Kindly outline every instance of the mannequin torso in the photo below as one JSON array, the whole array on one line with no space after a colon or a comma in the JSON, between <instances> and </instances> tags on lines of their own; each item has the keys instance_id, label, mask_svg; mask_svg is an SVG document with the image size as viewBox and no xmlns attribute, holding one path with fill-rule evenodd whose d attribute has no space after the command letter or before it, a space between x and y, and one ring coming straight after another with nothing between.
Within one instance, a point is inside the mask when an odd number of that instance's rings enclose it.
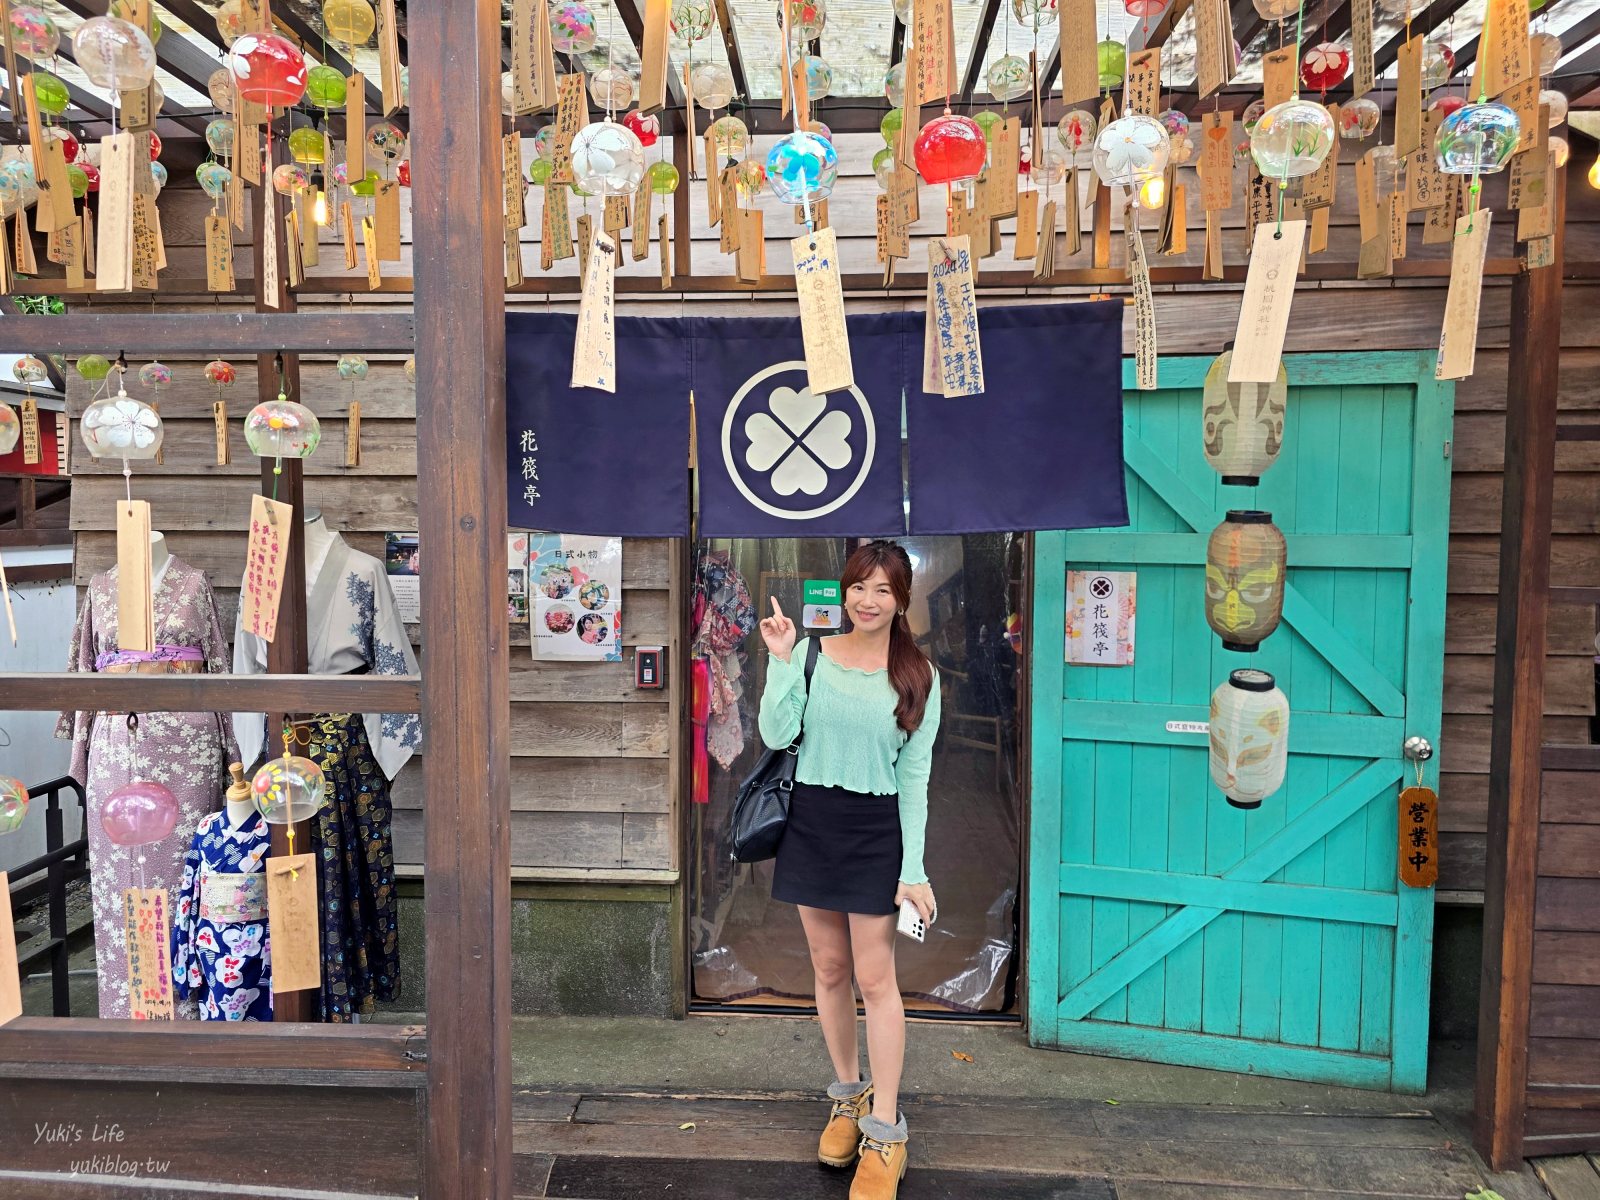
<instances>
[{"instance_id":1,"label":"mannequin torso","mask_svg":"<svg viewBox=\"0 0 1600 1200\"><path fill-rule=\"evenodd\" d=\"M326 555L335 535L327 526L319 509L312 508L307 510L304 526L305 560L307 566L308 586L313 582L315 571Z\"/></svg>"},{"instance_id":2,"label":"mannequin torso","mask_svg":"<svg viewBox=\"0 0 1600 1200\"><path fill-rule=\"evenodd\" d=\"M171 556L163 533L159 531L153 531L150 535L151 559L151 569L152 579L159 579Z\"/></svg>"}]
</instances>

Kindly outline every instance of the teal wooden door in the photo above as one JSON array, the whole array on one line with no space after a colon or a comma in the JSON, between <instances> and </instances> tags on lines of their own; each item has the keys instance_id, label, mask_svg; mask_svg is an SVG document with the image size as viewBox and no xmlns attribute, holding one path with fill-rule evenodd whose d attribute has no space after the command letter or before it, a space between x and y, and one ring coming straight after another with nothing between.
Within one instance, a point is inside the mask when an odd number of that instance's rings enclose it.
<instances>
[{"instance_id":1,"label":"teal wooden door","mask_svg":"<svg viewBox=\"0 0 1600 1200\"><path fill-rule=\"evenodd\" d=\"M1425 1081L1433 893L1398 884L1398 789L1416 778L1401 746L1414 733L1439 744L1453 387L1433 381L1433 352L1292 356L1284 452L1256 489L1224 486L1202 456L1201 387L1209 359L1163 360L1160 391L1135 392L1131 361L1125 373L1125 451L1131 522L1127 529L1042 534L1036 539L1027 1008L1032 1042L1065 1049L1401 1091L1421 1091ZM1228 508L1267 508L1287 537L1289 570L1282 625L1253 655L1225 651L1203 618L1205 540ZM1292 705L1286 784L1253 812L1231 808L1208 778L1208 737L1180 723L1207 722L1209 696L1230 670L1250 664L1272 672ZM1136 651L1129 668L1064 664L1064 575L1070 567L1137 571ZM1437 756L1423 774L1437 788Z\"/></svg>"}]
</instances>

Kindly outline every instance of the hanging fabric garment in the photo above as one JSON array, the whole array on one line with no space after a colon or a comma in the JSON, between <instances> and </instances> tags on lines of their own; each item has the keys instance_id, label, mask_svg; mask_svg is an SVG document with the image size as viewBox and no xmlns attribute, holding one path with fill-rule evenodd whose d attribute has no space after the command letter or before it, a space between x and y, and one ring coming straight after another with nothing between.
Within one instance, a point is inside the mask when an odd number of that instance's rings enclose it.
<instances>
[{"instance_id":1,"label":"hanging fabric garment","mask_svg":"<svg viewBox=\"0 0 1600 1200\"><path fill-rule=\"evenodd\" d=\"M697 624L690 653L707 661L710 673L710 693L706 740L708 752L726 771L743 750L746 736L739 710L745 659L744 642L757 623L757 614L743 576L733 567L728 551L708 551L700 561L696 579L697 600L704 599L704 609Z\"/></svg>"},{"instance_id":2,"label":"hanging fabric garment","mask_svg":"<svg viewBox=\"0 0 1600 1200\"><path fill-rule=\"evenodd\" d=\"M71 774L85 786L100 1017L130 1017L123 891L136 886L168 889L168 912L175 912L191 835L202 817L218 807L227 778L226 765L238 755L228 714L140 712L130 726L129 713L81 712L62 713L55 736L74 740ZM203 573L170 555L151 581L156 649L149 652L122 651L118 643L117 568L98 574L90 582L78 614L68 665L71 671L118 673L227 673L228 659L213 592ZM100 810L112 792L134 781L160 782L176 796L179 813L174 832L158 843L132 848L114 844L101 826ZM193 1019L197 1014L194 1001L175 1000L175 1017Z\"/></svg>"},{"instance_id":3,"label":"hanging fabric garment","mask_svg":"<svg viewBox=\"0 0 1600 1200\"><path fill-rule=\"evenodd\" d=\"M206 815L195 830L185 862L181 891L173 912L172 947L172 975L176 997L198 1001L201 1020L270 1021L273 1014L264 863L270 852L270 826L255 812L238 829L230 825L226 811Z\"/></svg>"},{"instance_id":4,"label":"hanging fabric garment","mask_svg":"<svg viewBox=\"0 0 1600 1200\"><path fill-rule=\"evenodd\" d=\"M377 1001L394 1001L399 995L398 920L391 832L392 814L389 783L420 746L420 723L417 714L315 714L295 727L293 752L318 761L328 780L329 802L311 823L311 851L317 858L323 958L319 1018L334 1023L373 1013ZM381 561L355 550L335 534L320 561L308 563L308 667L311 674L415 674L416 660ZM264 751L277 756L279 731L266 741L263 714L239 714L236 719L247 765ZM240 629L235 634L234 671L241 674L265 671L266 643Z\"/></svg>"}]
</instances>

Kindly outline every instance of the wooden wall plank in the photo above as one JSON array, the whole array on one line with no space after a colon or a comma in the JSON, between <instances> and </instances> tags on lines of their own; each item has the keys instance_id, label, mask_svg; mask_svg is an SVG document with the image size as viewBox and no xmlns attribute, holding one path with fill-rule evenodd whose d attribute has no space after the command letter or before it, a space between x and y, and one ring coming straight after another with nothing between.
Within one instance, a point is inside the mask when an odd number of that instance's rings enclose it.
<instances>
[{"instance_id":1,"label":"wooden wall plank","mask_svg":"<svg viewBox=\"0 0 1600 1200\"><path fill-rule=\"evenodd\" d=\"M1580 1038L1600 1041L1600 988L1542 984L1535 984L1531 991L1531 1015L1530 1028L1535 1036L1558 1038Z\"/></svg>"},{"instance_id":2,"label":"wooden wall plank","mask_svg":"<svg viewBox=\"0 0 1600 1200\"><path fill-rule=\"evenodd\" d=\"M513 705L511 716L511 754L517 756L593 757L611 755L640 758L663 758L668 750L669 724L665 706L612 703L548 703Z\"/></svg>"},{"instance_id":3,"label":"wooden wall plank","mask_svg":"<svg viewBox=\"0 0 1600 1200\"><path fill-rule=\"evenodd\" d=\"M1448 598L1446 622L1446 652L1451 654L1493 655L1496 596L1489 594L1455 593ZM1596 618L1593 608L1563 604L1552 606L1546 642L1547 653L1553 655L1573 655L1593 658L1595 652ZM1452 539L1453 551L1459 539Z\"/></svg>"},{"instance_id":4,"label":"wooden wall plank","mask_svg":"<svg viewBox=\"0 0 1600 1200\"><path fill-rule=\"evenodd\" d=\"M1588 715L1594 711L1595 689L1593 651L1587 657L1567 656L1548 656L1546 660L1546 684L1544 712L1554 715ZM1492 708L1492 691L1494 660L1492 656L1446 654L1444 668L1444 711L1450 713L1489 713Z\"/></svg>"},{"instance_id":5,"label":"wooden wall plank","mask_svg":"<svg viewBox=\"0 0 1600 1200\"><path fill-rule=\"evenodd\" d=\"M1540 823L1538 843L1538 872L1541 877L1566 877L1600 879L1600 824L1570 824Z\"/></svg>"},{"instance_id":6,"label":"wooden wall plank","mask_svg":"<svg viewBox=\"0 0 1600 1200\"><path fill-rule=\"evenodd\" d=\"M585 869L621 868L623 814L604 812L543 812L513 811L510 820L511 860L513 867L545 867ZM423 830L422 812L407 809L396 811L392 822L396 864L421 863Z\"/></svg>"},{"instance_id":7,"label":"wooden wall plank","mask_svg":"<svg viewBox=\"0 0 1600 1200\"><path fill-rule=\"evenodd\" d=\"M1600 933L1550 930L1536 930L1533 939L1533 983L1575 985L1600 988ZM1600 1045L1596 1045L1596 1053L1600 1055Z\"/></svg>"},{"instance_id":8,"label":"wooden wall plank","mask_svg":"<svg viewBox=\"0 0 1600 1200\"><path fill-rule=\"evenodd\" d=\"M623 867L650 868L670 865L671 855L672 827L667 814L628 813L623 815L622 839Z\"/></svg>"},{"instance_id":9,"label":"wooden wall plank","mask_svg":"<svg viewBox=\"0 0 1600 1200\"><path fill-rule=\"evenodd\" d=\"M1541 930L1600 933L1600 872L1587 877L1540 876L1536 893L1535 926Z\"/></svg>"},{"instance_id":10,"label":"wooden wall plank","mask_svg":"<svg viewBox=\"0 0 1600 1200\"><path fill-rule=\"evenodd\" d=\"M1600 773L1577 771L1546 770L1542 777L1542 797L1541 820L1556 823L1585 824L1600 824Z\"/></svg>"},{"instance_id":11,"label":"wooden wall plank","mask_svg":"<svg viewBox=\"0 0 1600 1200\"><path fill-rule=\"evenodd\" d=\"M519 757L510 759L511 807L514 812L555 811L665 814L669 808L669 779L660 759L602 757L597 758ZM418 771L409 763L393 783L392 798L395 809L425 809L426 803Z\"/></svg>"},{"instance_id":12,"label":"wooden wall plank","mask_svg":"<svg viewBox=\"0 0 1600 1200\"><path fill-rule=\"evenodd\" d=\"M1600 1087L1600 1040L1548 1037L1531 1037L1528 1042L1528 1086L1557 1085L1567 1087Z\"/></svg>"}]
</instances>

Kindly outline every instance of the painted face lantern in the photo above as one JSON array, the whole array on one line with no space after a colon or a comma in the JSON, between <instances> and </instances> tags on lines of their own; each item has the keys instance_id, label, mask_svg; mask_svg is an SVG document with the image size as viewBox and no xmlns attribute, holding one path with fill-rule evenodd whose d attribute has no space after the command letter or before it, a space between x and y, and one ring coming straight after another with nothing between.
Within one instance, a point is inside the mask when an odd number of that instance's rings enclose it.
<instances>
[{"instance_id":1,"label":"painted face lantern","mask_svg":"<svg viewBox=\"0 0 1600 1200\"><path fill-rule=\"evenodd\" d=\"M1266 511L1232 510L1209 537L1206 560L1206 619L1227 650L1250 653L1277 628L1281 618L1286 572L1286 541Z\"/></svg>"},{"instance_id":2,"label":"painted face lantern","mask_svg":"<svg viewBox=\"0 0 1600 1200\"><path fill-rule=\"evenodd\" d=\"M1231 671L1229 680L1216 689L1210 701L1210 776L1231 806L1253 810L1282 786L1286 773L1290 707L1271 674L1253 668Z\"/></svg>"},{"instance_id":3,"label":"painted face lantern","mask_svg":"<svg viewBox=\"0 0 1600 1200\"><path fill-rule=\"evenodd\" d=\"M1202 402L1205 458L1226 485L1257 486L1261 474L1276 462L1282 447L1287 395L1287 370L1280 362L1277 378L1270 384L1228 382L1232 350L1225 350L1212 364L1205 377Z\"/></svg>"}]
</instances>

